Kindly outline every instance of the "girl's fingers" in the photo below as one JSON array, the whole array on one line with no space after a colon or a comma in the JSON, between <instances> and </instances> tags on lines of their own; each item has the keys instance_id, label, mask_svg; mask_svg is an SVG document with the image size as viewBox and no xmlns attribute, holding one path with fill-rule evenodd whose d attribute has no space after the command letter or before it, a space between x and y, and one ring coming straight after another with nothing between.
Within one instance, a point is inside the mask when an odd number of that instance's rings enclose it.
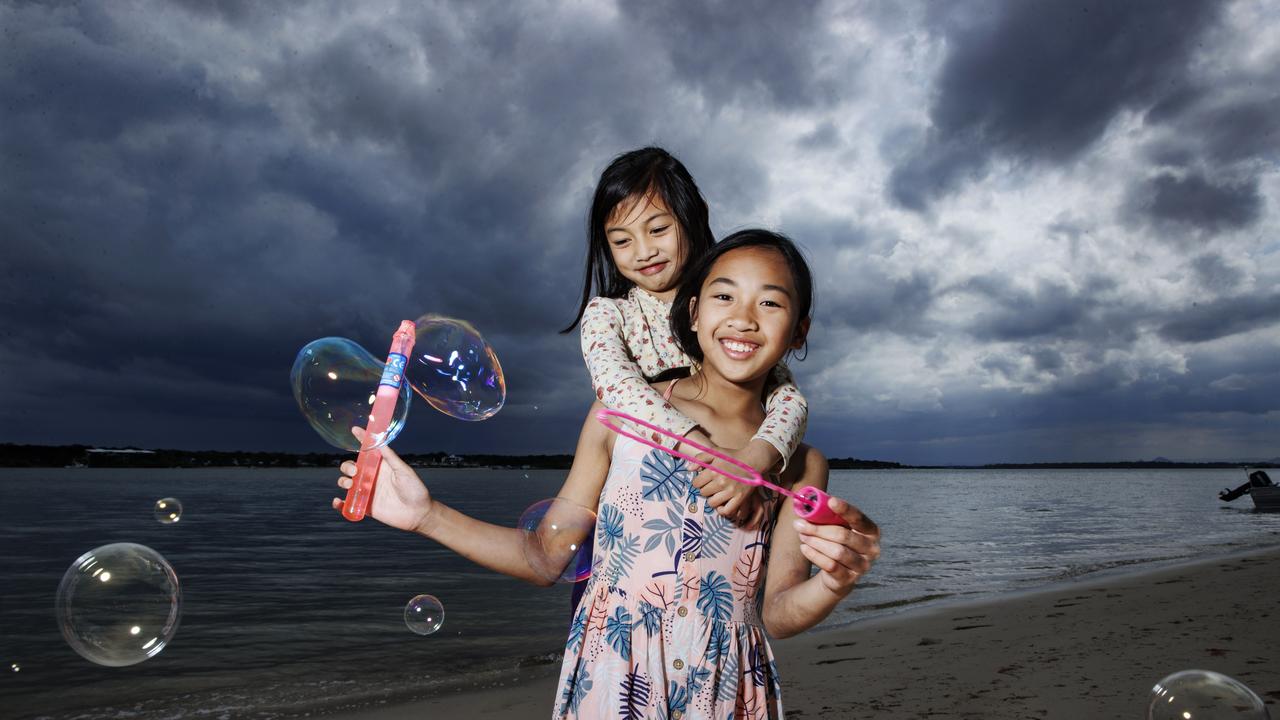
<instances>
[{"instance_id":1,"label":"girl's fingers","mask_svg":"<svg viewBox=\"0 0 1280 720\"><path fill-rule=\"evenodd\" d=\"M794 523L799 534L803 537L807 536L820 538L849 547L862 554L874 554L877 558L879 554L879 547L878 536L871 536L840 525L817 525L797 518Z\"/></svg>"},{"instance_id":2,"label":"girl's fingers","mask_svg":"<svg viewBox=\"0 0 1280 720\"><path fill-rule=\"evenodd\" d=\"M802 546L810 547L836 563L851 570L857 570L857 554L848 547L819 537L809 536L802 538Z\"/></svg>"},{"instance_id":3,"label":"girl's fingers","mask_svg":"<svg viewBox=\"0 0 1280 720\"><path fill-rule=\"evenodd\" d=\"M343 504L341 500L335 497L333 498L331 504L334 510L340 510Z\"/></svg>"},{"instance_id":4,"label":"girl's fingers","mask_svg":"<svg viewBox=\"0 0 1280 720\"><path fill-rule=\"evenodd\" d=\"M353 484L353 479L349 477L343 476L338 479L337 484L340 487L344 489L350 489Z\"/></svg>"},{"instance_id":5,"label":"girl's fingers","mask_svg":"<svg viewBox=\"0 0 1280 720\"><path fill-rule=\"evenodd\" d=\"M339 468L341 472L348 476L354 476L356 472L356 463L349 460L343 462Z\"/></svg>"}]
</instances>

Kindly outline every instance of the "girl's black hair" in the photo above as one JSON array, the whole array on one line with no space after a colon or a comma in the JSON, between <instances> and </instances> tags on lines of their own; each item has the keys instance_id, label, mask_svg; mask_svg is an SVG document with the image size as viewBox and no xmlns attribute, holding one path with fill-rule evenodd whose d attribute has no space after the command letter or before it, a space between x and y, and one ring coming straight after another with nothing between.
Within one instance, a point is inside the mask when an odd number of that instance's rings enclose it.
<instances>
[{"instance_id":1,"label":"girl's black hair","mask_svg":"<svg viewBox=\"0 0 1280 720\"><path fill-rule=\"evenodd\" d=\"M773 249L782 256L791 273L796 292L796 328L802 320L811 317L814 300L812 276L811 271L802 253L792 240L783 234L761 229L745 229L732 234L714 246L712 250L690 265L673 303L670 322L674 337L682 350L695 361L702 362L704 357L692 324L689 309L691 300L698 297L712 267L719 258L736 249L754 247Z\"/></svg>"},{"instance_id":2,"label":"girl's black hair","mask_svg":"<svg viewBox=\"0 0 1280 720\"><path fill-rule=\"evenodd\" d=\"M710 228L708 207L691 175L682 163L662 148L646 147L618 155L603 172L597 185L588 218L588 249L581 302L574 321L560 332L568 333L578 325L589 302L596 295L615 298L624 296L634 284L622 276L613 262L605 231L606 222L619 203L629 198L639 198L650 192L656 193L664 202L676 219L683 244L684 268L677 281L681 283L691 264L708 251L715 242Z\"/></svg>"}]
</instances>

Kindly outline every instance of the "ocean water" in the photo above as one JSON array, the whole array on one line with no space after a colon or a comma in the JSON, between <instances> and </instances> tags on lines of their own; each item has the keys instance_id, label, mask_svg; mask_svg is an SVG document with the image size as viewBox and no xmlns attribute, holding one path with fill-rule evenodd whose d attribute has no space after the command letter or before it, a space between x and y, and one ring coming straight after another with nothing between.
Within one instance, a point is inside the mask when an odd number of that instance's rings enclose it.
<instances>
[{"instance_id":1,"label":"ocean water","mask_svg":"<svg viewBox=\"0 0 1280 720\"><path fill-rule=\"evenodd\" d=\"M491 573L425 540L369 521L348 523L329 507L337 470L226 469L0 469L5 516L0 532L0 714L7 718L131 718L293 718L507 683L558 663L570 611L568 586L537 588ZM832 472L832 493L854 501L883 527L883 558L857 591L823 624L840 625L928 604L1025 590L1105 573L1280 544L1280 514L1255 514L1247 497L1227 505L1216 499L1217 490L1245 482L1240 470L896 470ZM115 542L139 542L164 554L181 580L185 608L177 635L159 656L123 669L98 667L76 655L60 636L53 610L58 582L73 560L92 548ZM529 504L555 494L566 473L540 470L423 470L435 497L481 519L510 526ZM403 606L420 592L436 595L445 605L444 626L432 636L416 636L403 625ZM154 501L168 495L182 500L185 514L175 525L161 525L151 517Z\"/></svg>"}]
</instances>

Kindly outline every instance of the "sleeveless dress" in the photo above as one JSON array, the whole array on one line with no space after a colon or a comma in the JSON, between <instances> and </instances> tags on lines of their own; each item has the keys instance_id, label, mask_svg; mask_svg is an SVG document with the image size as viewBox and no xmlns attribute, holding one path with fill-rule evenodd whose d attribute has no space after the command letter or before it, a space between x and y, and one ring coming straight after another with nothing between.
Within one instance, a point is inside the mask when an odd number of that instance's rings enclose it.
<instances>
[{"instance_id":1,"label":"sleeveless dress","mask_svg":"<svg viewBox=\"0 0 1280 720\"><path fill-rule=\"evenodd\" d=\"M760 616L770 539L778 508L776 497L769 500L769 518L759 529L746 531L718 515L692 484L697 466L619 435L615 443L609 472L600 499L593 549L593 569L582 598L573 615L564 654L553 718L658 718L665 720L783 717L777 669Z\"/></svg>"}]
</instances>

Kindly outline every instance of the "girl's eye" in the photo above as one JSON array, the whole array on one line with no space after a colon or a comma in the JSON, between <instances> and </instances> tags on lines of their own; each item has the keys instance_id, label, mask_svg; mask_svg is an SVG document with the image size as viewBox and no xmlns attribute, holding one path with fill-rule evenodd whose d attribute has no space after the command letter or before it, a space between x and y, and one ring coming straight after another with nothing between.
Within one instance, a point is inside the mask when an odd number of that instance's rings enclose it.
<instances>
[{"instance_id":1,"label":"girl's eye","mask_svg":"<svg viewBox=\"0 0 1280 720\"><path fill-rule=\"evenodd\" d=\"M659 234L663 233L668 230L670 226L666 225L667 226L662 226L651 229L651 234Z\"/></svg>"},{"instance_id":2,"label":"girl's eye","mask_svg":"<svg viewBox=\"0 0 1280 720\"><path fill-rule=\"evenodd\" d=\"M623 238L621 239L615 239L610 241L614 247L621 247L627 244L630 240Z\"/></svg>"},{"instance_id":3,"label":"girl's eye","mask_svg":"<svg viewBox=\"0 0 1280 720\"><path fill-rule=\"evenodd\" d=\"M717 300L728 301L732 299L732 297L725 293L713 294L712 298Z\"/></svg>"},{"instance_id":4,"label":"girl's eye","mask_svg":"<svg viewBox=\"0 0 1280 720\"><path fill-rule=\"evenodd\" d=\"M784 307L780 303L770 300L766 300L761 303L766 306L779 308Z\"/></svg>"}]
</instances>

